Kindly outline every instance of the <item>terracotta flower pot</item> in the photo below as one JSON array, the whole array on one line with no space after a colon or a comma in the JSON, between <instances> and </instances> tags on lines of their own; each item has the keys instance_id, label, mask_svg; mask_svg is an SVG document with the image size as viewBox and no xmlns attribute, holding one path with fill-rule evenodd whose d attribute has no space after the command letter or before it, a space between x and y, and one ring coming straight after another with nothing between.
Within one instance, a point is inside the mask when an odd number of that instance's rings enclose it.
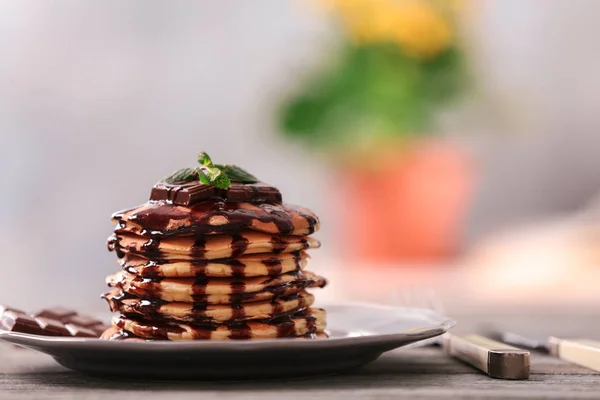
<instances>
[{"instance_id":1,"label":"terracotta flower pot","mask_svg":"<svg viewBox=\"0 0 600 400\"><path fill-rule=\"evenodd\" d=\"M409 147L390 151L385 154L377 153L378 166L373 171L357 165L349 166L342 171L338 181L340 198L338 204L344 204L339 208L338 227L344 256L354 260L365 259L385 262L403 260L425 260L430 261L448 258L457 254L463 222L471 197L474 181L474 168L469 153L455 145L444 142L415 143Z\"/></svg>"}]
</instances>

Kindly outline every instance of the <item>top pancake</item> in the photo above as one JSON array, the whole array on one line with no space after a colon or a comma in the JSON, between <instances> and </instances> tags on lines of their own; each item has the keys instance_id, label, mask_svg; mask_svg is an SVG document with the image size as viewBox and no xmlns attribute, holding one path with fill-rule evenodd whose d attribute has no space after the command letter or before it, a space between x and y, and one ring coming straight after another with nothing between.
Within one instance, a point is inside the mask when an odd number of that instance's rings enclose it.
<instances>
[{"instance_id":1,"label":"top pancake","mask_svg":"<svg viewBox=\"0 0 600 400\"><path fill-rule=\"evenodd\" d=\"M160 201L151 201L134 208L114 213L111 219L118 224L116 231L156 237L192 234L232 234L248 229L273 234L298 235L306 235L314 233L319 227L318 217L310 210L290 204L253 203L227 203L220 201L210 201L198 203L191 206L179 206Z\"/></svg>"}]
</instances>

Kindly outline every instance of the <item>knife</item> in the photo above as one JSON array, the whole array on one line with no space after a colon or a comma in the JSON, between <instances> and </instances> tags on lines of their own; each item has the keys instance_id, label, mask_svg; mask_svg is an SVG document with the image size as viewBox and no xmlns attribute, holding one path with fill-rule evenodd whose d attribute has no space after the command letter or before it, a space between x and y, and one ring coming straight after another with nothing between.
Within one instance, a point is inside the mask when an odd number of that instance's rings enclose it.
<instances>
[{"instance_id":1,"label":"knife","mask_svg":"<svg viewBox=\"0 0 600 400\"><path fill-rule=\"evenodd\" d=\"M486 337L474 334L461 335L445 334L443 338L443 347L449 355L473 366L491 377L501 379L528 379L530 372L530 352L491 339Z\"/></svg>"},{"instance_id":2,"label":"knife","mask_svg":"<svg viewBox=\"0 0 600 400\"><path fill-rule=\"evenodd\" d=\"M505 379L528 379L530 372L530 352L475 334L461 335L455 335L447 332L442 335L415 343L412 347L416 347L433 345L441 347L448 355L474 367L494 378ZM400 292L392 292L391 302L395 304L430 309L443 316L444 312L442 304L432 290L414 290L409 288Z\"/></svg>"},{"instance_id":3,"label":"knife","mask_svg":"<svg viewBox=\"0 0 600 400\"><path fill-rule=\"evenodd\" d=\"M588 339L563 339L552 336L542 339L536 339L511 332L499 332L495 334L502 342L517 346L543 352L554 356L565 361L585 367L600 372L600 341Z\"/></svg>"}]
</instances>

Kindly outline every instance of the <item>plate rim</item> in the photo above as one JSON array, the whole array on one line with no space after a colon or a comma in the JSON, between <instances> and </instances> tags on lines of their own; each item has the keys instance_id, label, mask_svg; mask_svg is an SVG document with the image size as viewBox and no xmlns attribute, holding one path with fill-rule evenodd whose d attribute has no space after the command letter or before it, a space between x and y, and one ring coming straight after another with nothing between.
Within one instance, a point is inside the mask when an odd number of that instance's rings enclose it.
<instances>
[{"instance_id":1,"label":"plate rim","mask_svg":"<svg viewBox=\"0 0 600 400\"><path fill-rule=\"evenodd\" d=\"M92 338L53 337L7 331L0 328L0 340L30 347L61 347L84 348L89 349L91 344L95 348L116 348L134 351L146 351L159 352L185 350L226 351L253 351L267 347L271 349L290 348L326 348L358 344L391 343L401 341L428 339L445 333L456 325L456 321L430 309L414 307L401 307L383 304L355 301L324 303L322 308L350 307L374 308L398 312L418 312L432 320L431 325L417 328L409 331L385 334L379 334L356 336L337 337L319 340L298 340L294 338L262 339L251 340L193 341L154 341L150 342L128 341L111 341Z\"/></svg>"}]
</instances>

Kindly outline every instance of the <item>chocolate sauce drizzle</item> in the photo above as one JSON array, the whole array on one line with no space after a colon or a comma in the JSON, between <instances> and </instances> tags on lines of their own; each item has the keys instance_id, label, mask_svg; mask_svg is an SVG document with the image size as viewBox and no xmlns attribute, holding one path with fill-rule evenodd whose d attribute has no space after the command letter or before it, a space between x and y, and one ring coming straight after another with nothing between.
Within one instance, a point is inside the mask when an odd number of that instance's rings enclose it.
<instances>
[{"instance_id":1,"label":"chocolate sauce drizzle","mask_svg":"<svg viewBox=\"0 0 600 400\"><path fill-rule=\"evenodd\" d=\"M249 242L248 239L239 234L236 234L232 236L231 246L232 252L232 258L235 258L245 254L246 251L248 247Z\"/></svg>"},{"instance_id":2,"label":"chocolate sauce drizzle","mask_svg":"<svg viewBox=\"0 0 600 400\"><path fill-rule=\"evenodd\" d=\"M122 341L135 338L135 339L139 339L139 337L130 332L121 329L121 330L114 332L108 339L108 340L113 341Z\"/></svg>"},{"instance_id":3,"label":"chocolate sauce drizzle","mask_svg":"<svg viewBox=\"0 0 600 400\"><path fill-rule=\"evenodd\" d=\"M119 239L116 234L113 234L108 238L107 243L107 247L109 251L114 251L117 255L118 258L123 258L126 254L122 249L119 243Z\"/></svg>"},{"instance_id":4,"label":"chocolate sauce drizzle","mask_svg":"<svg viewBox=\"0 0 600 400\"><path fill-rule=\"evenodd\" d=\"M121 262L122 268L126 271L132 274L144 277L162 277L161 266L170 264L167 260L163 262L156 260L140 259L136 262L132 263L130 258L125 253ZM214 264L221 264L228 265L231 269L231 276L237 278L243 278L248 276L246 273L246 266L240 259L228 258L223 259L204 260L189 260L192 267L191 273L196 276L203 275L207 273L209 263ZM267 271L266 276L281 275L283 268L281 258L273 257L264 259L260 261L265 267ZM296 270L300 270L302 263L302 257L301 252L297 252L291 253L293 257Z\"/></svg>"},{"instance_id":5,"label":"chocolate sauce drizzle","mask_svg":"<svg viewBox=\"0 0 600 400\"><path fill-rule=\"evenodd\" d=\"M288 245L288 243L286 240L279 236L273 235L271 238L271 243L273 247L273 253L278 254L284 252Z\"/></svg>"},{"instance_id":6,"label":"chocolate sauce drizzle","mask_svg":"<svg viewBox=\"0 0 600 400\"><path fill-rule=\"evenodd\" d=\"M149 299L141 299L127 293L116 293L110 292L102 295L108 302L112 312L120 312L126 315L133 315L138 314L151 319L166 320L170 318L162 313L162 307L169 304L169 302L155 298ZM299 293L289 295L279 296L272 300L270 314L272 317L283 316L303 310L310 304L307 298ZM207 308L208 304L196 302L190 305L189 313L187 317L175 318L176 321L180 319L191 323L216 323L207 313ZM231 312L228 322L242 321L253 318L247 315L245 305L253 303L233 303L229 305ZM293 301L297 302L293 310L286 310L284 305Z\"/></svg>"},{"instance_id":7,"label":"chocolate sauce drizzle","mask_svg":"<svg viewBox=\"0 0 600 400\"><path fill-rule=\"evenodd\" d=\"M191 249L191 251L192 255L199 258L203 258L206 252L206 239L204 236L200 235L198 236L197 236Z\"/></svg>"},{"instance_id":8,"label":"chocolate sauce drizzle","mask_svg":"<svg viewBox=\"0 0 600 400\"><path fill-rule=\"evenodd\" d=\"M218 202L202 202L189 207L174 206L164 202L148 203L135 208L121 211L113 214L111 218L117 222L116 232L127 231L127 221L142 227L139 232L133 232L143 236L156 237L164 237L184 235L234 234L242 230L252 228L253 221L258 221L265 224L273 223L277 228L279 234L291 234L296 230L292 215L296 215L305 220L307 234L313 233L318 225L318 219L313 215L297 206L273 204L268 203L254 204L255 208L250 210L241 207L239 203ZM228 223L216 225L208 223L215 217L225 218ZM186 221L174 229L170 228L173 221Z\"/></svg>"},{"instance_id":9,"label":"chocolate sauce drizzle","mask_svg":"<svg viewBox=\"0 0 600 400\"><path fill-rule=\"evenodd\" d=\"M214 189L209 199L205 188L164 184L154 188L151 201L141 206L112 214L116 224L115 233L107 240L107 247L120 258L123 269L136 277L123 276L120 282L110 282L116 288L103 296L108 302L112 311L122 313L116 324L121 330L113 340L142 337L168 341L170 335L190 334L194 339L210 339L214 332L227 330L230 339L240 340L252 338L254 321L276 328L276 337L293 337L299 335L294 320L301 317L306 323L306 337L315 337L317 330L317 318L308 310L313 298L303 290L315 285L323 287L326 281L301 272L304 259L301 251L285 253L301 244L304 250L310 246L305 236L288 236L313 234L319 223L317 217L309 211L297 206L282 204L280 194L274 187L268 194L265 187L236 187L228 193ZM168 287L164 282L163 268L184 258L192 266L186 270L195 275L182 282L190 282L189 303L178 319L168 315L170 303L162 299ZM277 233L270 235L271 257L259 259L266 271L265 278L248 280L244 258L251 244L243 231L251 229ZM231 235L230 256L222 259L206 259L214 254L211 239L215 235ZM178 255L160 250L171 245L166 239L187 235L189 251ZM257 302L270 306L269 318L254 320L247 305ZM226 278L207 277L209 263L227 265L218 273L231 274ZM224 281L230 286L225 294L207 294L207 288L212 284L222 285ZM214 315L214 303L226 305L232 311L225 318ZM129 331L125 330L126 318L137 322ZM219 322L210 316L215 316L218 320L228 318L227 322ZM248 285L260 285L258 291ZM251 198L251 207L246 202L246 197ZM295 263L295 271L282 273L292 268Z\"/></svg>"},{"instance_id":10,"label":"chocolate sauce drizzle","mask_svg":"<svg viewBox=\"0 0 600 400\"><path fill-rule=\"evenodd\" d=\"M229 296L230 303L238 303L252 300L259 294L266 292L272 293L275 296L279 296L293 288L295 292L300 291L316 284L320 286L324 286L320 281L316 281L311 277L302 273L299 269L282 275L266 276L264 280L257 283L264 288L254 292L246 292L246 282L241 278L210 278L204 275L199 275L194 278L178 278L180 282L184 279L188 279L190 283L191 295L195 302L206 302L206 290L211 281L216 282L214 283L228 281L230 289ZM147 277L135 276L129 280L123 276L121 281L116 283L116 286L124 290L128 293L145 298L160 298L163 289L160 283L166 279L173 279L175 278L152 277ZM283 277L292 277L294 280L288 281Z\"/></svg>"},{"instance_id":11,"label":"chocolate sauce drizzle","mask_svg":"<svg viewBox=\"0 0 600 400\"><path fill-rule=\"evenodd\" d=\"M166 253L160 250L161 237L147 237L138 250L135 241L126 246L123 245L123 236L116 233L108 237L107 246L109 251L115 251L119 258L123 258L126 254L130 254L158 261L169 261ZM300 243L303 250L310 247L308 240L304 237L293 236L295 241L291 242L284 236L274 235L270 235L270 243L272 247L272 253L276 254L280 254L286 251L289 245ZM247 253L249 240L239 233L232 236L230 247L233 255L225 259L236 258ZM202 262L205 258L206 252L207 236L201 235L196 237L193 244L191 245L189 255ZM130 237L133 235L128 233Z\"/></svg>"},{"instance_id":12,"label":"chocolate sauce drizzle","mask_svg":"<svg viewBox=\"0 0 600 400\"><path fill-rule=\"evenodd\" d=\"M294 319L302 318L306 320L307 331L306 338L314 338L317 331L316 322L316 317L305 310L307 309L302 309L282 315L278 315L265 319L261 319L254 321L276 328L278 338L293 337L297 336L297 332ZM181 334L188 330L182 327L179 322L166 319L156 319L148 320L145 316L126 315L125 318L138 322L136 326L136 330L132 330L134 335L161 340L169 340L169 334ZM236 340L243 340L252 338L252 330L247 322L234 321L226 323L197 322L185 324L195 339L202 340L209 340L212 333L221 327L223 327L229 330L229 338ZM122 316L117 322L117 326L123 329L125 326L125 321Z\"/></svg>"}]
</instances>

